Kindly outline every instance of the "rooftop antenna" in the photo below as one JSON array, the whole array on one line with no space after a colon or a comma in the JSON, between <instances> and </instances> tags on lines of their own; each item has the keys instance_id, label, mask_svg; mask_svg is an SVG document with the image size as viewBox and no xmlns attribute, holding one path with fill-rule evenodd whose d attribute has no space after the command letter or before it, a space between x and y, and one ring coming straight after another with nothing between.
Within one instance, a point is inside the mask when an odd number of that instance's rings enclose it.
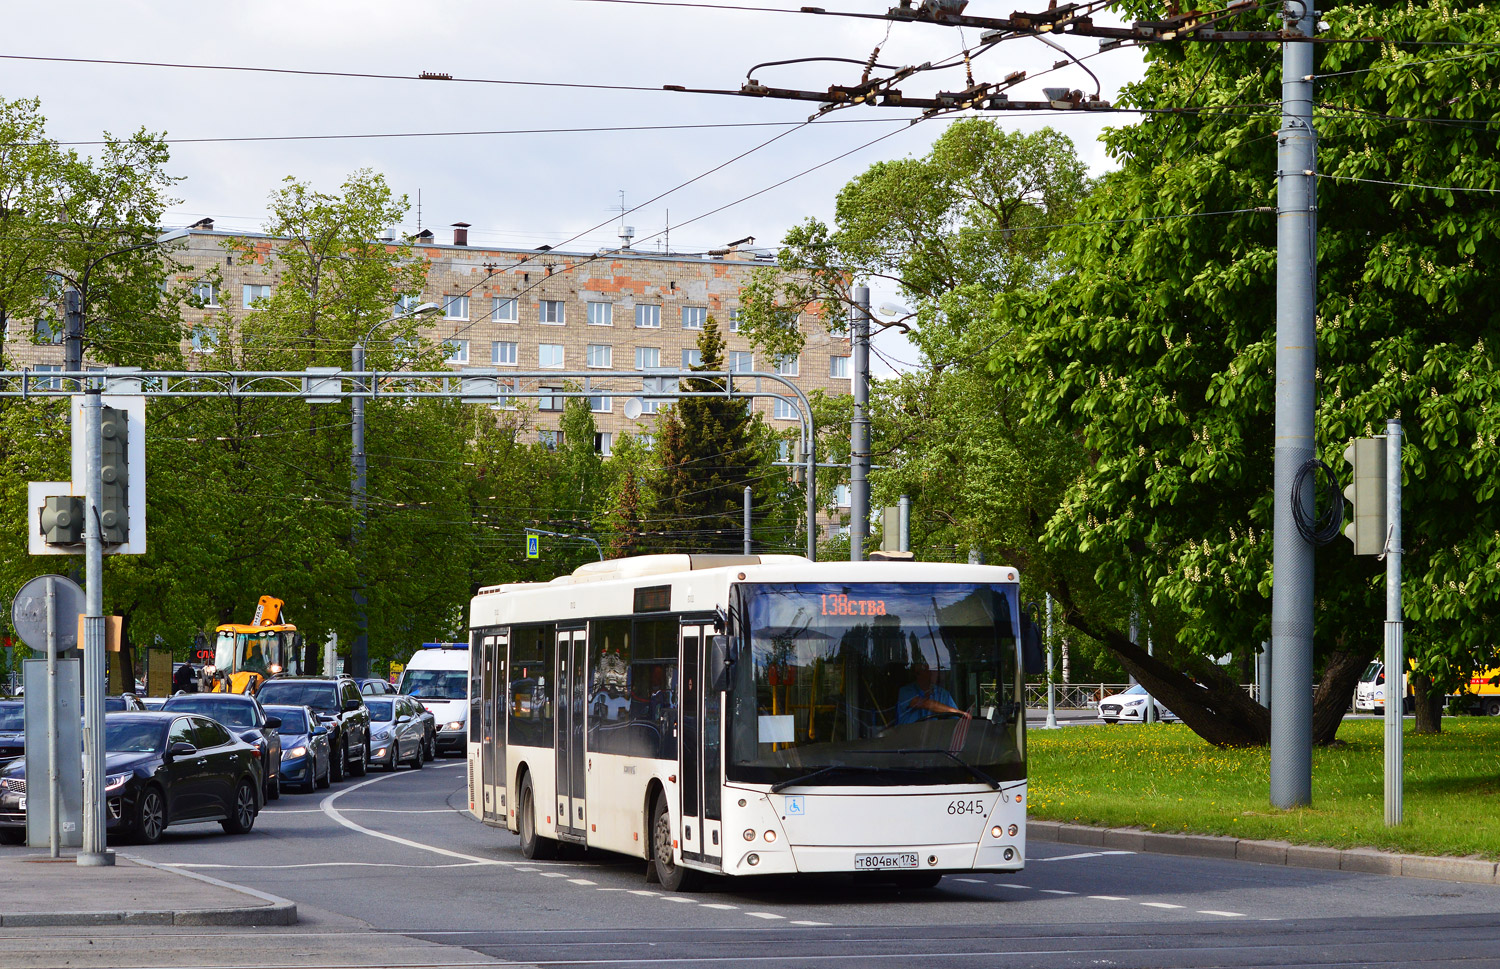
<instances>
[{"instance_id":1,"label":"rooftop antenna","mask_svg":"<svg viewBox=\"0 0 1500 969\"><path fill-rule=\"evenodd\" d=\"M417 194L417 228L419 234L423 228L422 221L422 211L421 190L419 187Z\"/></svg>"},{"instance_id":2,"label":"rooftop antenna","mask_svg":"<svg viewBox=\"0 0 1500 969\"><path fill-rule=\"evenodd\" d=\"M628 211L625 199L625 190L619 190L620 200L620 211L621 221L617 233L621 241L621 249L629 249L634 235L634 226L624 225L624 218Z\"/></svg>"},{"instance_id":3,"label":"rooftop antenna","mask_svg":"<svg viewBox=\"0 0 1500 969\"><path fill-rule=\"evenodd\" d=\"M670 254L670 210L666 209L666 222L663 241L663 250L665 254Z\"/></svg>"}]
</instances>

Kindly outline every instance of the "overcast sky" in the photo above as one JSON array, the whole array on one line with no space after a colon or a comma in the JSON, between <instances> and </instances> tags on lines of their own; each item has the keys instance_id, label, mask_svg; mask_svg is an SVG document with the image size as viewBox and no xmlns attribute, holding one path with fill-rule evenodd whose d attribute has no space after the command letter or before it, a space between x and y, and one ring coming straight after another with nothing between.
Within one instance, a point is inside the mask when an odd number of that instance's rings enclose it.
<instances>
[{"instance_id":1,"label":"overcast sky","mask_svg":"<svg viewBox=\"0 0 1500 969\"><path fill-rule=\"evenodd\" d=\"M862 62L757 67L752 75L764 85L818 89L859 82L863 60L880 44L880 64L902 65L944 60L979 41L978 31L769 11L800 7L798 0L743 0L752 10L710 9L731 0L706 0L698 7L588 0L359 0L274 0L233 4L162 0L56 1L8 6L0 54L385 74L398 78L337 77L0 59L0 96L39 96L52 138L68 143L147 128L173 140L170 170L183 178L169 227L211 216L222 229L259 230L267 199L287 175L331 191L355 168L374 168L413 203L404 228L414 232L420 191L421 224L451 242L450 223L471 222L470 244L528 248L548 244L585 251L616 245L622 191L638 249L658 249L669 224L672 251L703 251L749 235L770 246L807 215L829 218L837 189L875 161L924 153L949 120L901 125L910 112L848 108L752 152L791 125L598 132L443 134L674 125L735 125L806 120L816 104L661 92L662 84L736 90L757 63L795 58L842 57ZM1096 174L1110 167L1096 136L1104 126L1129 123L1129 115L1017 115L1001 116L1001 124L1024 131L1050 124L1072 137L1082 158ZM1006 41L974 62L976 80L997 80L1015 70L1044 71L1062 56L1037 40ZM1089 60L1109 101L1143 70L1138 52L1122 48ZM1014 88L1013 99L1040 100L1043 84L1095 90L1089 75L1073 66ZM908 79L900 87L909 97L965 87L963 68ZM415 79L423 71L473 79L643 87L629 91ZM1039 0L973 0L968 14L999 16L1046 5ZM422 137L193 143L185 139L396 134ZM877 0L819 0L830 9L879 13L892 4ZM1097 51L1096 41L1063 40L1079 56ZM911 351L892 341L884 349L891 359L910 359ZM656 201L647 201L721 165L725 167ZM789 182L739 204L730 204L790 178Z\"/></svg>"}]
</instances>

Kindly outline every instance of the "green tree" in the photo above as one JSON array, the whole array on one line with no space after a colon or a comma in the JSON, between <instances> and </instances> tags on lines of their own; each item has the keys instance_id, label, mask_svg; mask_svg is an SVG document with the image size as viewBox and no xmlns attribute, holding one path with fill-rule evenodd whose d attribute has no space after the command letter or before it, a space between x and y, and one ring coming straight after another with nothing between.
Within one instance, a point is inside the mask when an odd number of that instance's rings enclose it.
<instances>
[{"instance_id":1,"label":"green tree","mask_svg":"<svg viewBox=\"0 0 1500 969\"><path fill-rule=\"evenodd\" d=\"M1002 379L1024 389L1033 420L1075 436L1089 457L1045 526L1048 547L1091 562L1093 574L1055 589L1083 629L1105 642L1127 668L1205 738L1220 744L1265 743L1270 718L1238 688L1260 642L1270 637L1275 268L1274 198L1276 161L1277 50L1247 45L1160 45L1152 50L1145 78L1126 93L1128 105L1202 109L1154 115L1105 136L1121 170L1108 175L1079 212L1057 280L1043 292L1015 292L996 302L994 315L1025 332L1024 346L991 354ZM1458 673L1493 661L1500 534L1494 390L1500 379L1491 349L1500 308L1494 245L1500 212L1490 191L1500 180L1492 118L1500 111L1500 51L1473 44L1493 37L1493 17L1483 9L1445 2L1419 7L1378 1L1329 11L1332 37L1386 36L1393 43L1332 45L1319 49L1318 400L1318 456L1336 466L1348 438L1376 431L1390 415L1406 422L1405 489L1407 648L1437 693ZM1382 597L1378 563L1356 558L1342 540L1317 552L1315 741L1332 742L1359 671L1379 647ZM1128 642L1119 619L1087 601L1122 594L1136 595L1153 634L1155 657ZM1243 14L1247 27L1279 26L1276 10Z\"/></svg>"}]
</instances>

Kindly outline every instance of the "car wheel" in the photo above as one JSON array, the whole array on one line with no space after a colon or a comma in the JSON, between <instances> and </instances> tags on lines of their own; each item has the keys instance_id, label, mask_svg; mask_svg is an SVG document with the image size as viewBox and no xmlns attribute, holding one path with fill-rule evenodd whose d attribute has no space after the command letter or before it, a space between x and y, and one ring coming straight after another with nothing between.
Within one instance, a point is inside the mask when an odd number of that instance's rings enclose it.
<instances>
[{"instance_id":1,"label":"car wheel","mask_svg":"<svg viewBox=\"0 0 1500 969\"><path fill-rule=\"evenodd\" d=\"M271 778L267 784L267 790L265 799L267 802L272 801L279 800L281 795L280 786L280 779L279 775Z\"/></svg>"},{"instance_id":2,"label":"car wheel","mask_svg":"<svg viewBox=\"0 0 1500 969\"><path fill-rule=\"evenodd\" d=\"M676 864L671 836L669 808L664 795L658 795L655 805L654 818L651 827L651 862L656 879L665 890L675 892L690 892L695 890L700 880L699 873Z\"/></svg>"},{"instance_id":3,"label":"car wheel","mask_svg":"<svg viewBox=\"0 0 1500 969\"><path fill-rule=\"evenodd\" d=\"M159 841L167 824L165 801L160 790L154 787L148 787L142 794L137 804L134 832L138 841L143 844L154 844Z\"/></svg>"},{"instance_id":4,"label":"car wheel","mask_svg":"<svg viewBox=\"0 0 1500 969\"><path fill-rule=\"evenodd\" d=\"M224 831L231 834L246 834L252 830L257 814L256 792L253 783L248 779L242 779L236 789L230 807L230 817L220 823Z\"/></svg>"},{"instance_id":5,"label":"car wheel","mask_svg":"<svg viewBox=\"0 0 1500 969\"><path fill-rule=\"evenodd\" d=\"M331 784L332 762L333 758L329 757L329 766L325 768L324 772L321 778L317 779L316 784L317 788L325 789L329 788ZM314 757L314 771L316 767L316 760Z\"/></svg>"},{"instance_id":6,"label":"car wheel","mask_svg":"<svg viewBox=\"0 0 1500 969\"><path fill-rule=\"evenodd\" d=\"M369 768L369 745L367 739L366 743L361 746L359 759L356 761L351 761L349 767L349 771L353 776L360 777L366 776Z\"/></svg>"},{"instance_id":7,"label":"car wheel","mask_svg":"<svg viewBox=\"0 0 1500 969\"><path fill-rule=\"evenodd\" d=\"M410 763L410 767L415 770L421 770L424 764L422 744L420 740L414 749Z\"/></svg>"},{"instance_id":8,"label":"car wheel","mask_svg":"<svg viewBox=\"0 0 1500 969\"><path fill-rule=\"evenodd\" d=\"M430 762L436 759L436 750L435 737L427 734L424 738L423 751L424 759Z\"/></svg>"},{"instance_id":9,"label":"car wheel","mask_svg":"<svg viewBox=\"0 0 1500 969\"><path fill-rule=\"evenodd\" d=\"M538 835L535 820L536 811L534 793L529 773L523 780L520 795L520 813L519 820L521 853L528 859L543 860L555 857L558 845L556 841Z\"/></svg>"},{"instance_id":10,"label":"car wheel","mask_svg":"<svg viewBox=\"0 0 1500 969\"><path fill-rule=\"evenodd\" d=\"M334 742L330 744L329 768L332 782L340 782L344 779L347 763L347 751L344 745L338 738L334 738Z\"/></svg>"},{"instance_id":11,"label":"car wheel","mask_svg":"<svg viewBox=\"0 0 1500 969\"><path fill-rule=\"evenodd\" d=\"M386 762L385 769L388 773L392 773L396 772L399 766L399 762L400 744L399 739L392 738L391 748Z\"/></svg>"}]
</instances>

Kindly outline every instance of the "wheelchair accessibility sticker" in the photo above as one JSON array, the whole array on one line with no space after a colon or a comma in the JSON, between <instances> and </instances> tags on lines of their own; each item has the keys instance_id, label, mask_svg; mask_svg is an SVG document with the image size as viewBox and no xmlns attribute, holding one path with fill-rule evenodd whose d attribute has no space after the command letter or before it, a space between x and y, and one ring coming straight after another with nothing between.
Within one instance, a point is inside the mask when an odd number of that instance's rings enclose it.
<instances>
[{"instance_id":1,"label":"wheelchair accessibility sticker","mask_svg":"<svg viewBox=\"0 0 1500 969\"><path fill-rule=\"evenodd\" d=\"M785 798L785 810L787 816L800 816L805 815L805 804L803 796L789 796Z\"/></svg>"}]
</instances>

